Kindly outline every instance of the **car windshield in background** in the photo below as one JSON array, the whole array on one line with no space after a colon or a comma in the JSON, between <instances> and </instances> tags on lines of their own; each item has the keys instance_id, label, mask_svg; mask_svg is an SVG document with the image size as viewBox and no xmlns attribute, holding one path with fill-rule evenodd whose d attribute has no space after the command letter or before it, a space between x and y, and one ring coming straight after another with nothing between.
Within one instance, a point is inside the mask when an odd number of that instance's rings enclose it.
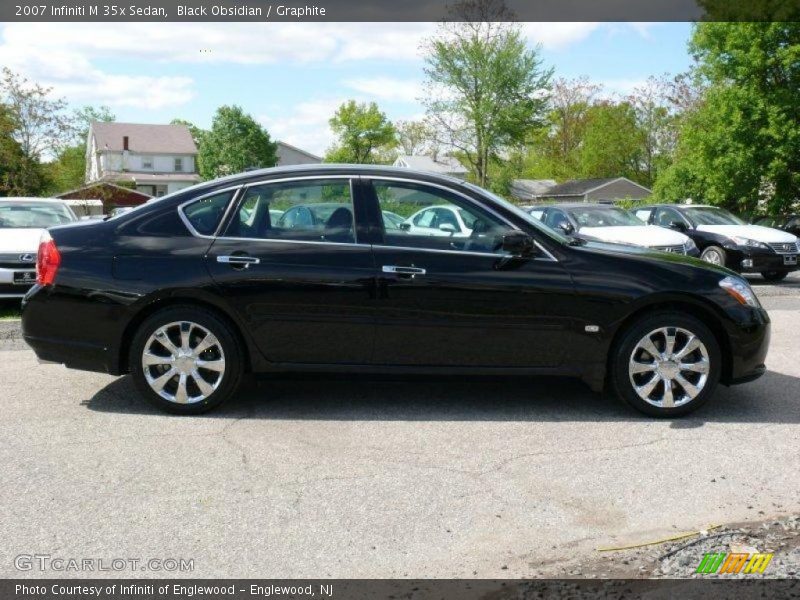
<instances>
[{"instance_id":1,"label":"car windshield in background","mask_svg":"<svg viewBox=\"0 0 800 600\"><path fill-rule=\"evenodd\" d=\"M569 212L578 223L580 228L587 227L635 226L641 226L645 223L624 209L613 207L588 207L584 208L571 209Z\"/></svg>"},{"instance_id":2,"label":"car windshield in background","mask_svg":"<svg viewBox=\"0 0 800 600\"><path fill-rule=\"evenodd\" d=\"M544 225L539 219L500 196L471 183L464 183L465 186L483 195L491 198L496 202L508 210L521 217L534 226L537 230L551 238L566 244L570 243L569 238L554 230Z\"/></svg>"},{"instance_id":3,"label":"car windshield in background","mask_svg":"<svg viewBox=\"0 0 800 600\"><path fill-rule=\"evenodd\" d=\"M16 203L0 203L0 229L20 229L27 228L42 229L73 222L74 218L66 208L58 204Z\"/></svg>"},{"instance_id":4,"label":"car windshield in background","mask_svg":"<svg viewBox=\"0 0 800 600\"><path fill-rule=\"evenodd\" d=\"M684 211L687 216L698 225L742 225L746 224L745 222L724 209L709 207L697 207L693 208L685 208Z\"/></svg>"}]
</instances>

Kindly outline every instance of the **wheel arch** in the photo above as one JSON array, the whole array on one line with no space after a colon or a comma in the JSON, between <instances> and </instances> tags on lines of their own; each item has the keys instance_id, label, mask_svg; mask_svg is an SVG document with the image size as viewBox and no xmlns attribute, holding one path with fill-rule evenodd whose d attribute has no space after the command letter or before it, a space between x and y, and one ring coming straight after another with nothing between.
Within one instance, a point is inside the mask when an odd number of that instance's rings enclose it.
<instances>
[{"instance_id":1,"label":"wheel arch","mask_svg":"<svg viewBox=\"0 0 800 600\"><path fill-rule=\"evenodd\" d=\"M662 311L682 312L698 319L709 328L719 344L722 361L722 367L720 381L724 383L730 380L732 371L732 350L729 336L723 324L722 318L713 307L701 299L691 298L693 299L661 299L642 305L623 319L618 325L610 343L606 363L606 372L605 383L608 384L614 356L624 334L635 322L651 313Z\"/></svg>"},{"instance_id":2,"label":"wheel arch","mask_svg":"<svg viewBox=\"0 0 800 600\"><path fill-rule=\"evenodd\" d=\"M243 350L244 354L246 372L252 372L253 368L252 360L253 352L258 352L251 340L244 333L245 329L221 304L208 297L177 293L156 298L151 300L139 310L135 314L126 325L120 338L120 343L117 355L117 370L119 374L128 373L129 352L132 341L139 327L147 318L163 309L179 306L189 306L208 310L226 322L231 328Z\"/></svg>"}]
</instances>

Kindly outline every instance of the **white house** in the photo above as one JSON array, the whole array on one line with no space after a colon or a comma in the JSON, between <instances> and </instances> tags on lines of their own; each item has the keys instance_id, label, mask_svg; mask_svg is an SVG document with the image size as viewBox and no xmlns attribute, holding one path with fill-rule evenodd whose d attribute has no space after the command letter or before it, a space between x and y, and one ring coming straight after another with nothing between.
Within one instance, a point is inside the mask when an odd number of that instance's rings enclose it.
<instances>
[{"instance_id":1,"label":"white house","mask_svg":"<svg viewBox=\"0 0 800 600\"><path fill-rule=\"evenodd\" d=\"M405 155L400 155L393 164L395 166L448 175L461 179L465 179L468 173L468 169L461 164L456 158L449 156L406 155Z\"/></svg>"},{"instance_id":2,"label":"white house","mask_svg":"<svg viewBox=\"0 0 800 600\"><path fill-rule=\"evenodd\" d=\"M166 125L92 122L89 129L86 159L86 184L99 181L118 182L132 182L137 190L153 196L161 196L192 185L200 181L196 165L197 149L188 128L183 125Z\"/></svg>"}]
</instances>

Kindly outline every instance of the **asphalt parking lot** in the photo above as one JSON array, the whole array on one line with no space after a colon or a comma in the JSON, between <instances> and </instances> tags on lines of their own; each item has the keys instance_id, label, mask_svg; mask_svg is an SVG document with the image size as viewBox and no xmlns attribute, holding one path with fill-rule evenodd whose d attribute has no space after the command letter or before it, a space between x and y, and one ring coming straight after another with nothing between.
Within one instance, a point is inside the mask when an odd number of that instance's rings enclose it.
<instances>
[{"instance_id":1,"label":"asphalt parking lot","mask_svg":"<svg viewBox=\"0 0 800 600\"><path fill-rule=\"evenodd\" d=\"M181 418L161 414L137 397L129 380L38 364L32 352L7 331L0 339L0 462L0 577L83 576L318 577L528 577L553 573L567 563L592 561L598 547L630 544L725 523L768 520L800 512L800 365L797 352L800 327L800 275L780 287L753 282L774 323L768 373L755 383L718 390L714 401L690 417L672 422L648 419L570 380L341 377L282 377L251 382L238 398L208 416ZM64 558L194 559L192 573L18 571L14 565L19 554L44 554Z\"/></svg>"}]
</instances>

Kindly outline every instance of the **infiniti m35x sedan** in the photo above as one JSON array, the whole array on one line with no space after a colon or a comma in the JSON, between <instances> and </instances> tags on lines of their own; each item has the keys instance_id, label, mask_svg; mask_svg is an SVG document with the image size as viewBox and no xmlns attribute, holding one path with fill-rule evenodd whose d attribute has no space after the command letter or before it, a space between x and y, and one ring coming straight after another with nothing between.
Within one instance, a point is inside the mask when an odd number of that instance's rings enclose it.
<instances>
[{"instance_id":1,"label":"infiniti m35x sedan","mask_svg":"<svg viewBox=\"0 0 800 600\"><path fill-rule=\"evenodd\" d=\"M308 371L414 372L476 374L546 374L579 377L597 392L607 388L638 410L656 417L676 417L708 402L719 382L727 385L749 381L764 374L770 320L747 282L730 270L688 257L641 248L566 238L502 199L461 180L389 167L317 165L253 171L182 190L110 219L77 226L57 226L44 235L38 251L37 283L24 298L22 322L25 340L42 360L118 375L130 372L141 394L164 410L188 415L209 410L234 394L245 372ZM450 207L471 224L469 236L431 234L410 228L386 227L385 213L407 219L427 207ZM304 227L281 217L296 207L326 205L324 222Z\"/></svg>"}]
</instances>

